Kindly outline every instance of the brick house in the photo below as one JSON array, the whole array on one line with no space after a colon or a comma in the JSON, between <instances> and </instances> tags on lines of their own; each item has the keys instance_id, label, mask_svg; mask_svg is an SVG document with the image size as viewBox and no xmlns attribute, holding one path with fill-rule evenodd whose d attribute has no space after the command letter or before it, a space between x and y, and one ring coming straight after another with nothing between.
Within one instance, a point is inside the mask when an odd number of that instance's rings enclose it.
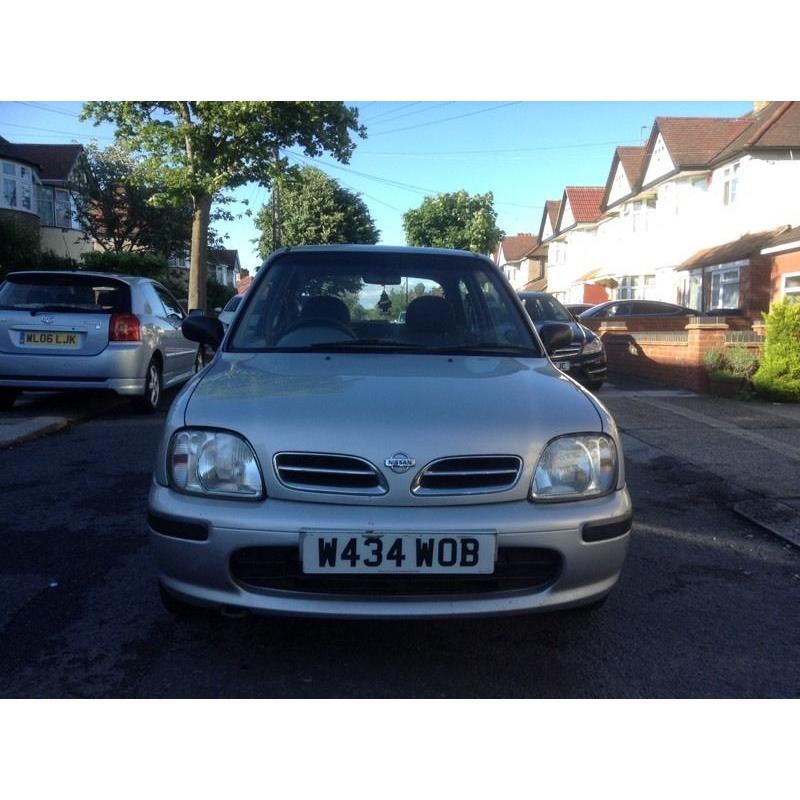
<instances>
[{"instance_id":1,"label":"brick house","mask_svg":"<svg viewBox=\"0 0 800 800\"><path fill-rule=\"evenodd\" d=\"M539 238L530 233L519 233L514 236L506 236L499 243L497 249L492 257L495 262L501 269L515 290L540 291L546 287L545 263L547 254L546 248L541 248Z\"/></svg>"},{"instance_id":2,"label":"brick house","mask_svg":"<svg viewBox=\"0 0 800 800\"><path fill-rule=\"evenodd\" d=\"M602 262L598 260L598 230L602 223L601 205L603 194L603 186L567 186L564 191L554 222L552 221L553 201L548 201L545 207L541 225L543 236L552 231L542 243L548 245L546 273L548 291L564 303L598 303L608 299L606 288L597 281L604 270Z\"/></svg>"},{"instance_id":3,"label":"brick house","mask_svg":"<svg viewBox=\"0 0 800 800\"><path fill-rule=\"evenodd\" d=\"M75 144L17 144L0 137L0 217L16 227L24 227L33 233L37 231L42 252L50 251L60 256L79 260L81 253L92 250L92 246L77 221L75 195L89 178L82 145Z\"/></svg>"},{"instance_id":4,"label":"brick house","mask_svg":"<svg viewBox=\"0 0 800 800\"><path fill-rule=\"evenodd\" d=\"M548 285L571 302L586 294L587 279L611 291L613 299L650 299L681 303L706 313L723 307L753 319L784 291L782 274L787 273L791 293L796 254L786 239L788 227L800 225L800 102L779 101L756 104L752 112L738 118L657 117L645 146L616 148L595 220L588 216L580 246L562 214L554 232L542 242L550 245ZM761 252L784 245L788 248L774 253Z\"/></svg>"}]
</instances>

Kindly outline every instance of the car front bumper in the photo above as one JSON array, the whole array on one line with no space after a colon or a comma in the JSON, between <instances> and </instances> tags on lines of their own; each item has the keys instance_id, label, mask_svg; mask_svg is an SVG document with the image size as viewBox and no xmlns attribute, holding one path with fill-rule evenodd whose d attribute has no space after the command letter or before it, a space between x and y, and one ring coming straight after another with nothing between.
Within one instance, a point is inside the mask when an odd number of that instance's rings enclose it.
<instances>
[{"instance_id":1,"label":"car front bumper","mask_svg":"<svg viewBox=\"0 0 800 800\"><path fill-rule=\"evenodd\" d=\"M207 499L179 494L154 482L149 497L150 537L156 560L159 580L170 593L190 603L232 610L307 616L382 618L406 618L496 615L569 608L602 599L617 582L628 548L631 511L630 496L625 488L601 498L570 503L536 504L525 501L462 506L410 507L376 507L294 502L270 499L257 503ZM348 532L371 530L385 532L465 533L476 531L496 530L498 548L542 548L558 553L562 562L557 577L544 586L486 593L377 595L345 595L315 591L295 591L255 588L238 583L232 574L231 557L239 549L257 547L298 548L301 530L316 530ZM617 526L612 536L599 541L586 541L585 526ZM183 538L186 534L207 536L201 540Z\"/></svg>"},{"instance_id":2,"label":"car front bumper","mask_svg":"<svg viewBox=\"0 0 800 800\"><path fill-rule=\"evenodd\" d=\"M150 352L141 344L118 344L114 343L95 355L69 355L17 354L0 353L0 386L28 390L68 390L77 389L110 390L122 395L138 395L143 393L145 384L145 372Z\"/></svg>"}]
</instances>

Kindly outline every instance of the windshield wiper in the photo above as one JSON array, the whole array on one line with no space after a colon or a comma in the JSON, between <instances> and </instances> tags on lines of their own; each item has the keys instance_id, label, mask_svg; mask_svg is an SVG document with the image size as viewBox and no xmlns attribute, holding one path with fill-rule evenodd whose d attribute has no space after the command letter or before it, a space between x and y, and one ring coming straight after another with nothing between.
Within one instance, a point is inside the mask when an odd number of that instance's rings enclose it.
<instances>
[{"instance_id":1,"label":"windshield wiper","mask_svg":"<svg viewBox=\"0 0 800 800\"><path fill-rule=\"evenodd\" d=\"M479 343L469 344L465 343L460 345L440 348L431 348L441 353L483 353L506 354L511 353L529 357L538 357L539 355L537 348L518 345L505 344L494 342Z\"/></svg>"},{"instance_id":2,"label":"windshield wiper","mask_svg":"<svg viewBox=\"0 0 800 800\"><path fill-rule=\"evenodd\" d=\"M311 351L339 350L378 349L424 350L425 348L420 346L391 340L379 339L356 339L317 343L299 349Z\"/></svg>"}]
</instances>

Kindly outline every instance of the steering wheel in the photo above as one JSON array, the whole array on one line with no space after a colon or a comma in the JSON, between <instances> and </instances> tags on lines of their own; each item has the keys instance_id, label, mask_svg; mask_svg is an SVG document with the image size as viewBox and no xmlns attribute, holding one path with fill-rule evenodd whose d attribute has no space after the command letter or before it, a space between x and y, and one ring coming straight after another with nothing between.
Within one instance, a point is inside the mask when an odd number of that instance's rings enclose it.
<instances>
[{"instance_id":1,"label":"steering wheel","mask_svg":"<svg viewBox=\"0 0 800 800\"><path fill-rule=\"evenodd\" d=\"M318 318L310 317L308 318L300 318L290 325L287 329L282 332L281 337L282 338L299 329L306 327L314 327L312 326L331 328L346 334L352 341L358 338L353 330L349 326L342 322L329 318Z\"/></svg>"}]
</instances>

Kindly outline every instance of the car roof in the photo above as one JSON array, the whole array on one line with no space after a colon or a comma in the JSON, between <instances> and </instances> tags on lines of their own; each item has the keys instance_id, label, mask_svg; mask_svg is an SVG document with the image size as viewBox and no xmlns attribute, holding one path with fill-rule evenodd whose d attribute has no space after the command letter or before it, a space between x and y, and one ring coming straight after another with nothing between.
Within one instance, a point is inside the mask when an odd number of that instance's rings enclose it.
<instances>
[{"instance_id":1,"label":"car roof","mask_svg":"<svg viewBox=\"0 0 800 800\"><path fill-rule=\"evenodd\" d=\"M283 254L294 252L316 252L321 253L326 252L341 253L345 252L358 253L369 253L403 255L440 255L456 257L462 257L466 256L483 260L488 260L488 256L470 251L442 248L377 245L365 245L345 244L343 245L307 245L282 248L273 252L270 258Z\"/></svg>"},{"instance_id":2,"label":"car roof","mask_svg":"<svg viewBox=\"0 0 800 800\"><path fill-rule=\"evenodd\" d=\"M138 276L78 270L19 270L14 272L8 273L7 278L33 275L74 276L103 278L106 279L114 279L131 284L147 281L155 281L155 279L142 276Z\"/></svg>"}]
</instances>

